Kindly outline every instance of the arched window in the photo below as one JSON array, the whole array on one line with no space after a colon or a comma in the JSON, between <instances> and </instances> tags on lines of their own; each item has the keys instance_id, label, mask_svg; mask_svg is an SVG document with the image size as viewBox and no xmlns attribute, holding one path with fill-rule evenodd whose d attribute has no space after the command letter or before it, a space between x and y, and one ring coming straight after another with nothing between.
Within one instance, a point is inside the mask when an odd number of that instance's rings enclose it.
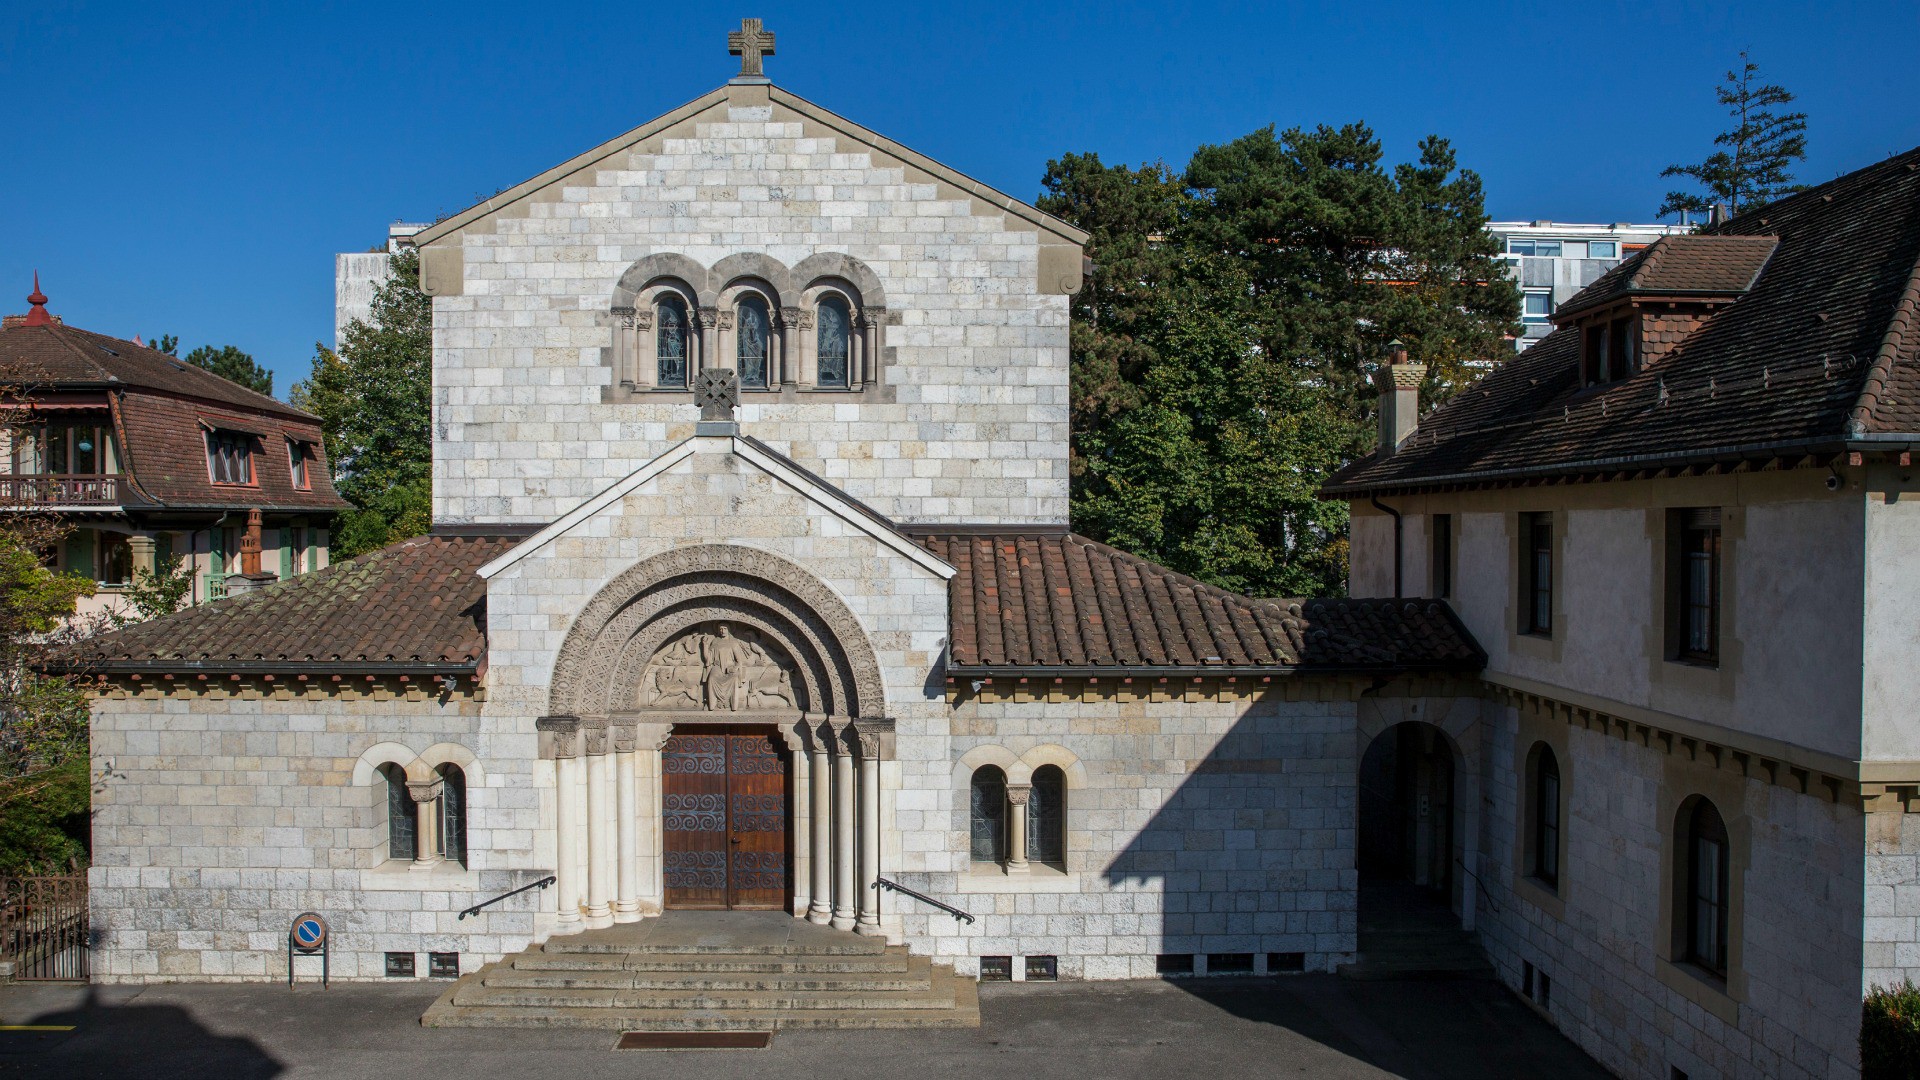
<instances>
[{"instance_id":1,"label":"arched window","mask_svg":"<svg viewBox=\"0 0 1920 1080\"><path fill-rule=\"evenodd\" d=\"M851 315L847 303L836 297L827 297L820 302L817 313L817 386L844 389L848 384Z\"/></svg>"},{"instance_id":2,"label":"arched window","mask_svg":"<svg viewBox=\"0 0 1920 1080\"><path fill-rule=\"evenodd\" d=\"M445 859L465 867L467 862L466 827L466 787L464 773L456 764L441 764L436 771L442 780L440 802L442 853Z\"/></svg>"},{"instance_id":3,"label":"arched window","mask_svg":"<svg viewBox=\"0 0 1920 1080\"><path fill-rule=\"evenodd\" d=\"M1045 765L1033 771L1028 809L1028 857L1031 861L1052 864L1064 870L1066 787L1064 772L1055 765Z\"/></svg>"},{"instance_id":4,"label":"arched window","mask_svg":"<svg viewBox=\"0 0 1920 1080\"><path fill-rule=\"evenodd\" d=\"M1543 744L1536 747L1533 765L1533 780L1530 793L1532 807L1531 822L1532 846L1531 850L1532 876L1551 889L1557 889L1558 881L1561 827L1561 779L1556 757L1551 749Z\"/></svg>"},{"instance_id":5,"label":"arched window","mask_svg":"<svg viewBox=\"0 0 1920 1080\"><path fill-rule=\"evenodd\" d=\"M664 388L683 388L688 385L689 369L689 343L690 321L685 303L678 297L668 296L662 298L657 306L655 320L655 347L657 370L657 385Z\"/></svg>"},{"instance_id":6,"label":"arched window","mask_svg":"<svg viewBox=\"0 0 1920 1080\"><path fill-rule=\"evenodd\" d=\"M747 297L739 303L736 321L736 366L740 387L750 389L768 389L768 350L770 331L770 319L768 309L764 301L757 297Z\"/></svg>"},{"instance_id":7,"label":"arched window","mask_svg":"<svg viewBox=\"0 0 1920 1080\"><path fill-rule=\"evenodd\" d=\"M1728 965L1728 921L1731 884L1728 835L1723 819L1711 802L1700 797L1686 815L1685 865L1686 898L1684 916L1686 929L1685 960L1724 978Z\"/></svg>"},{"instance_id":8,"label":"arched window","mask_svg":"<svg viewBox=\"0 0 1920 1080\"><path fill-rule=\"evenodd\" d=\"M387 763L379 766L379 771L386 782L387 794L386 803L389 835L388 854L390 859L411 861L417 857L417 821L413 801L409 792L404 770L396 764Z\"/></svg>"},{"instance_id":9,"label":"arched window","mask_svg":"<svg viewBox=\"0 0 1920 1080\"><path fill-rule=\"evenodd\" d=\"M998 766L986 765L976 770L972 775L970 819L971 839L971 857L973 861L998 863L1006 861L1006 775Z\"/></svg>"}]
</instances>

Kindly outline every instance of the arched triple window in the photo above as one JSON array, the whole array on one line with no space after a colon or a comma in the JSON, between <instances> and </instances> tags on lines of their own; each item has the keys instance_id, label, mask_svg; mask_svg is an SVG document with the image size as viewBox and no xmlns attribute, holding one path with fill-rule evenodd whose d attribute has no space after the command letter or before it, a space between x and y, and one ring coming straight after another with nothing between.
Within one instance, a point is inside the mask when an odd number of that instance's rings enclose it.
<instances>
[{"instance_id":1,"label":"arched triple window","mask_svg":"<svg viewBox=\"0 0 1920 1080\"><path fill-rule=\"evenodd\" d=\"M1002 863L1008 858L1006 824L1007 806L1005 773L998 766L984 765L972 773L970 811L971 857L973 862Z\"/></svg>"},{"instance_id":2,"label":"arched triple window","mask_svg":"<svg viewBox=\"0 0 1920 1080\"><path fill-rule=\"evenodd\" d=\"M417 816L404 771L398 764L386 763L379 766L378 770L385 782L388 831L388 858L395 860L415 860L418 851Z\"/></svg>"},{"instance_id":3,"label":"arched triple window","mask_svg":"<svg viewBox=\"0 0 1920 1080\"><path fill-rule=\"evenodd\" d=\"M852 321L850 309L844 300L831 296L821 300L816 316L817 385L823 388L846 388L848 384L850 338Z\"/></svg>"},{"instance_id":4,"label":"arched triple window","mask_svg":"<svg viewBox=\"0 0 1920 1080\"><path fill-rule=\"evenodd\" d=\"M1724 979L1728 968L1729 920L1731 886L1730 847L1726 826L1715 806L1706 798L1697 798L1683 816L1684 900L1680 920L1685 927L1684 960Z\"/></svg>"},{"instance_id":5,"label":"arched triple window","mask_svg":"<svg viewBox=\"0 0 1920 1080\"><path fill-rule=\"evenodd\" d=\"M1557 889L1559 881L1561 832L1561 777L1556 757L1550 747L1539 743L1532 754L1531 780L1528 791L1531 876L1550 889Z\"/></svg>"},{"instance_id":6,"label":"arched triple window","mask_svg":"<svg viewBox=\"0 0 1920 1080\"><path fill-rule=\"evenodd\" d=\"M656 385L663 388L684 388L688 385L689 371L689 358L690 320L685 302L675 295L661 298L656 308L654 322L656 377Z\"/></svg>"},{"instance_id":7,"label":"arched triple window","mask_svg":"<svg viewBox=\"0 0 1920 1080\"><path fill-rule=\"evenodd\" d=\"M1066 782L1064 772L1056 765L1045 765L1033 771L1028 808L1028 857L1031 861L1049 864L1064 869L1065 845Z\"/></svg>"},{"instance_id":8,"label":"arched triple window","mask_svg":"<svg viewBox=\"0 0 1920 1080\"><path fill-rule=\"evenodd\" d=\"M466 826L467 799L465 773L459 766L449 763L440 765L436 770L441 780L439 807L441 854L446 860L467 866Z\"/></svg>"},{"instance_id":9,"label":"arched triple window","mask_svg":"<svg viewBox=\"0 0 1920 1080\"><path fill-rule=\"evenodd\" d=\"M765 301L754 295L741 299L736 316L736 369L740 386L744 389L767 389L769 385L769 343L771 332L771 318Z\"/></svg>"}]
</instances>

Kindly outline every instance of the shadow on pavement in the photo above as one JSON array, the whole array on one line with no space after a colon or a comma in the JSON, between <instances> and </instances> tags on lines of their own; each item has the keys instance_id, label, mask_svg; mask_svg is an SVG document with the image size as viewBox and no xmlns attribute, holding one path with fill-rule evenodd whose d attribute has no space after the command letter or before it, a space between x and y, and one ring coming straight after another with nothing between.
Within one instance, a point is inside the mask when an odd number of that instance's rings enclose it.
<instances>
[{"instance_id":1,"label":"shadow on pavement","mask_svg":"<svg viewBox=\"0 0 1920 1080\"><path fill-rule=\"evenodd\" d=\"M0 1031L0 1077L60 1077L64 1080L126 1080L133 1077L154 1080L218 1077L227 1080L267 1080L284 1072L286 1067L250 1039L211 1032L183 1008L168 1004L142 1004L136 991L122 1001L98 987L10 988L7 1011L0 1021L9 1026L73 1026L73 1031Z\"/></svg>"}]
</instances>

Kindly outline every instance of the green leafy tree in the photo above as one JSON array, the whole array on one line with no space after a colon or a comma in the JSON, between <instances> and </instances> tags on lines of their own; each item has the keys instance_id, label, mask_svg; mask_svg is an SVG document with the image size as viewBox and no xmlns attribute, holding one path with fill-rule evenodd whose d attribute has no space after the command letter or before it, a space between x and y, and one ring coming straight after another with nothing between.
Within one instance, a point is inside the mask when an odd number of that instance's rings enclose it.
<instances>
[{"instance_id":1,"label":"green leafy tree","mask_svg":"<svg viewBox=\"0 0 1920 1080\"><path fill-rule=\"evenodd\" d=\"M308 379L294 387L292 403L321 417L326 447L339 492L354 505L335 523L332 552L336 558L348 558L427 531L431 524L431 301L418 287L418 254L407 250L391 257L389 279L375 290L370 322L356 320L347 326L337 352L318 345Z\"/></svg>"},{"instance_id":2,"label":"green leafy tree","mask_svg":"<svg viewBox=\"0 0 1920 1080\"><path fill-rule=\"evenodd\" d=\"M202 346L191 351L183 358L185 362L209 371L216 375L265 395L271 396L273 379L272 373L260 365L250 354L229 345L220 347Z\"/></svg>"},{"instance_id":3,"label":"green leafy tree","mask_svg":"<svg viewBox=\"0 0 1920 1080\"><path fill-rule=\"evenodd\" d=\"M1519 297L1485 228L1484 196L1477 175L1459 168L1450 145L1437 137L1422 141L1416 161L1387 169L1379 142L1364 125L1277 132L1270 127L1221 146L1201 147L1182 176L1156 165L1134 169L1102 165L1094 155L1069 155L1049 164L1041 207L1087 230L1093 270L1072 308L1073 519L1077 529L1224 587L1260 594L1334 593L1344 589L1347 521L1344 504L1321 502L1313 494L1331 471L1372 447L1375 394L1368 374L1396 337L1429 366L1428 400L1441 398L1472 377L1469 362L1505 356L1519 313Z\"/></svg>"},{"instance_id":4,"label":"green leafy tree","mask_svg":"<svg viewBox=\"0 0 1920 1080\"><path fill-rule=\"evenodd\" d=\"M168 355L177 356L179 340L175 335L154 335L150 342L150 347Z\"/></svg>"},{"instance_id":5,"label":"green leafy tree","mask_svg":"<svg viewBox=\"0 0 1920 1080\"><path fill-rule=\"evenodd\" d=\"M77 599L94 593L94 582L81 575L55 573L45 567L39 552L59 541L65 530L58 522L26 520L0 528L0 873L50 872L70 867L84 857L88 800L88 696L73 680L37 673L35 663L44 658L75 611Z\"/></svg>"},{"instance_id":6,"label":"green leafy tree","mask_svg":"<svg viewBox=\"0 0 1920 1080\"><path fill-rule=\"evenodd\" d=\"M121 595L123 606L112 614L111 621L114 626L125 626L172 614L184 609L190 603L194 577L193 569L185 565L181 556L171 554L157 561L154 569L136 568L129 583Z\"/></svg>"},{"instance_id":7,"label":"green leafy tree","mask_svg":"<svg viewBox=\"0 0 1920 1080\"><path fill-rule=\"evenodd\" d=\"M1763 206L1785 195L1806 189L1795 181L1790 169L1806 155L1806 113L1775 111L1794 102L1795 96L1778 84L1762 83L1759 68L1743 49L1740 70L1727 72L1716 92L1717 102L1727 109L1734 125L1713 140L1720 149L1698 164L1668 166L1661 177L1686 176L1700 186L1701 192L1670 191L1657 212L1658 216L1687 212L1707 212L1715 202L1724 203L1736 214Z\"/></svg>"}]
</instances>

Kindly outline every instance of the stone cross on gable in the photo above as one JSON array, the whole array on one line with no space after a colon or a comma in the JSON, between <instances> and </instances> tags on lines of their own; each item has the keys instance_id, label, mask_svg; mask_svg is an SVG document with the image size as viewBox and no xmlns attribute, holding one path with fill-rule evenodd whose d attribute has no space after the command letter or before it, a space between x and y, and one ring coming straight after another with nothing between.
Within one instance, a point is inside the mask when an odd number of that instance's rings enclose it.
<instances>
[{"instance_id":1,"label":"stone cross on gable","mask_svg":"<svg viewBox=\"0 0 1920 1080\"><path fill-rule=\"evenodd\" d=\"M742 56L740 77L763 77L762 57L775 55L775 34L762 30L762 20L755 18L743 18L740 30L728 33L729 54Z\"/></svg>"},{"instance_id":2,"label":"stone cross on gable","mask_svg":"<svg viewBox=\"0 0 1920 1080\"><path fill-rule=\"evenodd\" d=\"M701 420L729 422L735 419L733 410L739 404L739 391L736 371L726 368L709 368L703 370L696 380L694 394L695 401L701 408Z\"/></svg>"}]
</instances>

